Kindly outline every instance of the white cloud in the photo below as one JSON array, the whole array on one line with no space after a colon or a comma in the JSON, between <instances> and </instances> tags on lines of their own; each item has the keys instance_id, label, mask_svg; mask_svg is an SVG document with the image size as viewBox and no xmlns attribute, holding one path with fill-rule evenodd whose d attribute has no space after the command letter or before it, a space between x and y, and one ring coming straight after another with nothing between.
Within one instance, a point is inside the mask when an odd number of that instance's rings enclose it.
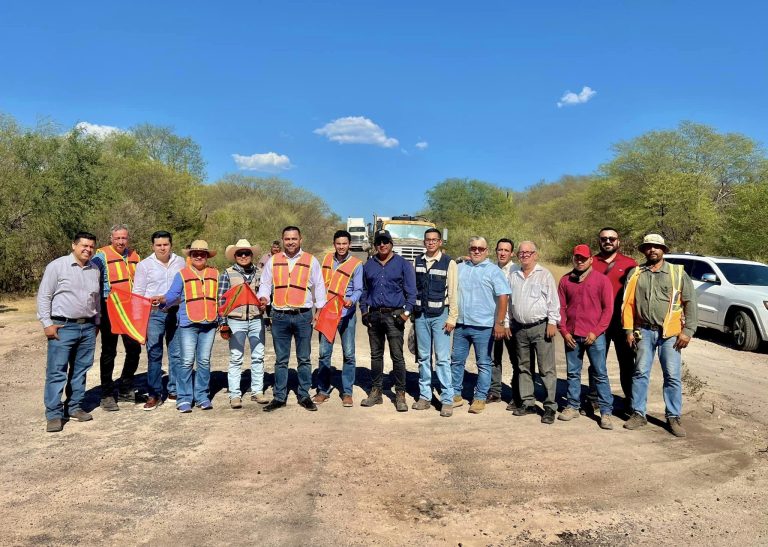
<instances>
[{"instance_id":1,"label":"white cloud","mask_svg":"<svg viewBox=\"0 0 768 547\"><path fill-rule=\"evenodd\" d=\"M93 136L99 139L103 139L113 134L124 132L120 129L112 126L92 124L84 121L76 124L75 129L79 130L83 133L87 135Z\"/></svg>"},{"instance_id":2,"label":"white cloud","mask_svg":"<svg viewBox=\"0 0 768 547\"><path fill-rule=\"evenodd\" d=\"M429 147L429 143L425 141L420 141L415 144L415 147L418 149L423 150Z\"/></svg>"},{"instance_id":3,"label":"white cloud","mask_svg":"<svg viewBox=\"0 0 768 547\"><path fill-rule=\"evenodd\" d=\"M340 118L328 123L324 126L314 130L314 133L325 136L331 141L343 144L370 144L386 148L391 148L399 146L399 141L394 138L388 137L383 129L369 119L361 116L354 116Z\"/></svg>"},{"instance_id":4,"label":"white cloud","mask_svg":"<svg viewBox=\"0 0 768 547\"><path fill-rule=\"evenodd\" d=\"M274 151L262 154L254 154L249 156L245 156L237 154L231 154L239 169L273 173L290 169L293 167L288 156L275 153Z\"/></svg>"},{"instance_id":5,"label":"white cloud","mask_svg":"<svg viewBox=\"0 0 768 547\"><path fill-rule=\"evenodd\" d=\"M597 92L588 86L584 86L580 93L577 94L569 91L566 92L557 103L558 108L565 106L581 104L588 102Z\"/></svg>"}]
</instances>

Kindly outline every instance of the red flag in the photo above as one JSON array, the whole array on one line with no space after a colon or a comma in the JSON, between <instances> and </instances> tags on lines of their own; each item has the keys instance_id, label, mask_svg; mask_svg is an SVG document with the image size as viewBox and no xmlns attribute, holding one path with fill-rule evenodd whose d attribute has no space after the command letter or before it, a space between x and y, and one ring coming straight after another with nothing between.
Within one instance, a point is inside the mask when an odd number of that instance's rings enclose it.
<instances>
[{"instance_id":1,"label":"red flag","mask_svg":"<svg viewBox=\"0 0 768 547\"><path fill-rule=\"evenodd\" d=\"M334 341L344 308L343 304L344 300L339 294L330 299L318 314L314 329L323 334L329 342L333 343Z\"/></svg>"},{"instance_id":2,"label":"red flag","mask_svg":"<svg viewBox=\"0 0 768 547\"><path fill-rule=\"evenodd\" d=\"M223 294L224 302L218 309L218 312L221 317L226 317L234 309L240 306L249 305L247 304L259 306L259 300L253 292L249 285L242 284L232 287Z\"/></svg>"},{"instance_id":3,"label":"red flag","mask_svg":"<svg viewBox=\"0 0 768 547\"><path fill-rule=\"evenodd\" d=\"M150 299L124 290L111 290L107 299L107 311L113 334L126 334L141 344L145 344L148 324L152 306Z\"/></svg>"}]
</instances>

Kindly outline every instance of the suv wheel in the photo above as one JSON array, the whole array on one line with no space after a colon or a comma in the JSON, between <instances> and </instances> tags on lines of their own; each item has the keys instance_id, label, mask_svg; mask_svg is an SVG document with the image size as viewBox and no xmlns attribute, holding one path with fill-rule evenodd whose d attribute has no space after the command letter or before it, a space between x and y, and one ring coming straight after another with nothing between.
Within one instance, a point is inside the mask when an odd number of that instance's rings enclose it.
<instances>
[{"instance_id":1,"label":"suv wheel","mask_svg":"<svg viewBox=\"0 0 768 547\"><path fill-rule=\"evenodd\" d=\"M731 332L734 345L736 349L744 351L753 351L758 348L760 341L754 322L748 313L743 311L737 311L733 318L731 325Z\"/></svg>"}]
</instances>

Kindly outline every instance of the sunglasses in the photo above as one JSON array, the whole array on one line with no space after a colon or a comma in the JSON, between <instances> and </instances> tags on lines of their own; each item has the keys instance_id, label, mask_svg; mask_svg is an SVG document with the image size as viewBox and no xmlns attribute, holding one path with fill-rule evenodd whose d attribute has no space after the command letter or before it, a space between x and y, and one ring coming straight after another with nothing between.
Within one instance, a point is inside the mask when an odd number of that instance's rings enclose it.
<instances>
[{"instance_id":1,"label":"sunglasses","mask_svg":"<svg viewBox=\"0 0 768 547\"><path fill-rule=\"evenodd\" d=\"M482 247L472 246L470 247L469 248L470 252L476 252L478 253L483 252L487 250L487 247Z\"/></svg>"},{"instance_id":2,"label":"sunglasses","mask_svg":"<svg viewBox=\"0 0 768 547\"><path fill-rule=\"evenodd\" d=\"M374 244L377 246L383 246L388 245L392 243L391 241L380 241Z\"/></svg>"},{"instance_id":3,"label":"sunglasses","mask_svg":"<svg viewBox=\"0 0 768 547\"><path fill-rule=\"evenodd\" d=\"M610 242L612 243L618 240L618 238L616 237L601 237L599 238L601 242Z\"/></svg>"},{"instance_id":4,"label":"sunglasses","mask_svg":"<svg viewBox=\"0 0 768 547\"><path fill-rule=\"evenodd\" d=\"M208 257L208 253L204 251L193 251L195 252L190 252L190 256L193 258L206 258Z\"/></svg>"},{"instance_id":5,"label":"sunglasses","mask_svg":"<svg viewBox=\"0 0 768 547\"><path fill-rule=\"evenodd\" d=\"M242 251L238 251L235 253L235 257L248 257L252 256L252 252L251 251L243 250Z\"/></svg>"}]
</instances>

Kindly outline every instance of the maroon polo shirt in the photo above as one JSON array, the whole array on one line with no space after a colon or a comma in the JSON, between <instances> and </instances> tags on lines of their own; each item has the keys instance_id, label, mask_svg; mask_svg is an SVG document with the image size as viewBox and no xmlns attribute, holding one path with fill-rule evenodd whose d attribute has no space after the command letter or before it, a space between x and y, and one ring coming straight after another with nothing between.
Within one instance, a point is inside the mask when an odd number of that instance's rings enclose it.
<instances>
[{"instance_id":1,"label":"maroon polo shirt","mask_svg":"<svg viewBox=\"0 0 768 547\"><path fill-rule=\"evenodd\" d=\"M625 283L627 274L631 269L639 265L634 259L619 252L615 256L614 260L610 263L605 261L599 254L593 257L593 261L592 268L597 271L606 275L612 286L614 299L619 295ZM606 273L611 263L615 265Z\"/></svg>"},{"instance_id":2,"label":"maroon polo shirt","mask_svg":"<svg viewBox=\"0 0 768 547\"><path fill-rule=\"evenodd\" d=\"M607 277L601 273L595 271L594 266L585 279L580 283L572 280L570 272L560 279L558 289L560 304L561 321L558 328L563 336L568 332L574 336L585 337L591 332L599 336L607 330L612 317L614 301L611 284Z\"/></svg>"}]
</instances>

